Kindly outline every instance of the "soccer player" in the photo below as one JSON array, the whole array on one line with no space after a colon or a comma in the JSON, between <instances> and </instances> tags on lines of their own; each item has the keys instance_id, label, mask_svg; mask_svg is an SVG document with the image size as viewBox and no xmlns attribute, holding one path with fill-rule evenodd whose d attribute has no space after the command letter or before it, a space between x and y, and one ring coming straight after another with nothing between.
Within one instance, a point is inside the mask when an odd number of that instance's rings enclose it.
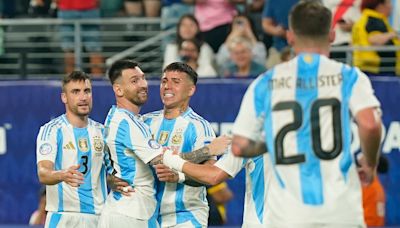
<instances>
[{"instance_id":1,"label":"soccer player","mask_svg":"<svg viewBox=\"0 0 400 228\"><path fill-rule=\"evenodd\" d=\"M117 105L112 107L109 112L105 122L105 138L106 146L109 156L112 174L121 179L128 182L134 192L129 195L124 195L113 190L108 197L99 222L99 227L158 227L157 216L157 202L155 196L155 183L153 173L149 165L162 164L163 157L162 154L164 150L160 144L154 140L150 129L142 120L138 115L141 107L147 100L147 82L144 74L136 62L128 60L121 60L114 63L109 70L109 76L115 95ZM221 140L215 140L208 145L190 153L180 154L184 158L193 161L204 161L224 151L227 145L227 141L223 139Z\"/></svg>"},{"instance_id":2,"label":"soccer player","mask_svg":"<svg viewBox=\"0 0 400 228\"><path fill-rule=\"evenodd\" d=\"M369 80L359 69L328 59L330 43L334 38L334 33L331 29L331 12L317 1L304 1L296 5L292 10L289 17L289 29L287 37L297 57L276 67L260 76L250 85L242 101L241 107L233 128L232 150L235 155L254 156L269 150L273 172L266 197L266 210L265 225L269 227L364 227L361 192L361 188L353 155L350 149L351 136L350 125L353 118L357 122L360 135L361 147L368 164L365 169L360 171L364 173L364 181L369 182L375 174L381 135L380 103L375 96ZM264 142L257 140L259 134L264 134Z\"/></svg>"},{"instance_id":3,"label":"soccer player","mask_svg":"<svg viewBox=\"0 0 400 228\"><path fill-rule=\"evenodd\" d=\"M92 120L88 116L92 108L92 88L90 78L85 72L75 71L62 79L62 87L61 100L65 105L66 113L52 120L41 127L37 139L37 166L39 179L41 183L46 185L47 214L45 227L97 227L99 215L106 198L106 175L103 163L104 149L103 138L103 125Z\"/></svg>"},{"instance_id":4,"label":"soccer player","mask_svg":"<svg viewBox=\"0 0 400 228\"><path fill-rule=\"evenodd\" d=\"M150 113L144 116L145 121L150 127L155 138L161 146L166 146L175 151L183 153L201 148L207 145L215 138L215 134L209 122L192 110L189 106L190 99L195 93L198 75L188 64L179 62L174 62L165 67L161 80L160 91L161 99L164 105L164 109ZM169 180L169 169L162 165L157 165L156 170L161 181L166 181L158 183L157 198L161 200L160 207L159 222L162 227L206 227L208 221L209 209L206 197L207 191L205 187L190 180L178 183L173 180ZM215 163L216 158L207 160L206 163L211 164Z\"/></svg>"}]
</instances>

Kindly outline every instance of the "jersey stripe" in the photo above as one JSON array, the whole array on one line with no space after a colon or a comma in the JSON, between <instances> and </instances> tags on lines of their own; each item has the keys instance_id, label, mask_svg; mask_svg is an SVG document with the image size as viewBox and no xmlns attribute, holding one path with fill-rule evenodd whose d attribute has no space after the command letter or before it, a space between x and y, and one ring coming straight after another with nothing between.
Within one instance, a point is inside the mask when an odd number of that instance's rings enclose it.
<instances>
[{"instance_id":1,"label":"jersey stripe","mask_svg":"<svg viewBox=\"0 0 400 228\"><path fill-rule=\"evenodd\" d=\"M61 129L60 127L57 131L57 147L58 145L57 152L58 150L55 163L55 170L62 170L63 156L63 152L62 148L63 142L63 135ZM63 198L63 182L59 182L57 186L58 192L58 212L62 212L64 211Z\"/></svg>"}]
</instances>

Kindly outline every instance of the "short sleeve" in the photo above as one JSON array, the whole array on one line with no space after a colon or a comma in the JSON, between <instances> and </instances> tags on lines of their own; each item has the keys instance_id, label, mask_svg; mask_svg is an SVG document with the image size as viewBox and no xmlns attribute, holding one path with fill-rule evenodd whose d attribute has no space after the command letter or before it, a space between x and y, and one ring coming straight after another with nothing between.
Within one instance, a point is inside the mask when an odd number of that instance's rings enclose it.
<instances>
[{"instance_id":1,"label":"short sleeve","mask_svg":"<svg viewBox=\"0 0 400 228\"><path fill-rule=\"evenodd\" d=\"M380 107L380 103L374 94L374 91L371 85L371 83L369 79L365 74L358 70L358 77L354 85L351 97L349 103L352 114L354 117L361 110L367 108L375 107L378 108Z\"/></svg>"},{"instance_id":2,"label":"short sleeve","mask_svg":"<svg viewBox=\"0 0 400 228\"><path fill-rule=\"evenodd\" d=\"M53 126L45 125L40 128L39 133L37 137L37 145L36 149L37 161L38 164L41 161L46 160L50 161L54 163L56 158L57 152L57 137L58 131L56 127L57 126Z\"/></svg>"},{"instance_id":3,"label":"short sleeve","mask_svg":"<svg viewBox=\"0 0 400 228\"><path fill-rule=\"evenodd\" d=\"M247 161L247 159L239 157L234 156L232 153L233 152L229 152L225 154L214 164L214 165L228 174L232 178L236 176L245 165Z\"/></svg>"}]
</instances>

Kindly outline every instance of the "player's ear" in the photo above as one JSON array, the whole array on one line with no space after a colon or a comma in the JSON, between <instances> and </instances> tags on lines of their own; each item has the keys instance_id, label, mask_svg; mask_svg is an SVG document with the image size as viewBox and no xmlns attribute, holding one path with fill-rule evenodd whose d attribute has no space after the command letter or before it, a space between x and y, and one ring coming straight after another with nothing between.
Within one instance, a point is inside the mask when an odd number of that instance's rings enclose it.
<instances>
[{"instance_id":1,"label":"player's ear","mask_svg":"<svg viewBox=\"0 0 400 228\"><path fill-rule=\"evenodd\" d=\"M294 42L295 44L294 34L292 30L290 29L286 31L286 35L287 41L290 46L293 46Z\"/></svg>"},{"instance_id":2,"label":"player's ear","mask_svg":"<svg viewBox=\"0 0 400 228\"><path fill-rule=\"evenodd\" d=\"M120 84L118 83L114 83L113 86L113 90L116 96L121 97L122 97L124 93L123 94L123 89L122 89Z\"/></svg>"},{"instance_id":3,"label":"player's ear","mask_svg":"<svg viewBox=\"0 0 400 228\"><path fill-rule=\"evenodd\" d=\"M65 92L62 92L61 95L61 99L64 104L68 103L67 102L67 98Z\"/></svg>"},{"instance_id":4,"label":"player's ear","mask_svg":"<svg viewBox=\"0 0 400 228\"><path fill-rule=\"evenodd\" d=\"M193 96L196 90L196 86L194 85L192 85L190 89L189 94L190 97Z\"/></svg>"},{"instance_id":5,"label":"player's ear","mask_svg":"<svg viewBox=\"0 0 400 228\"><path fill-rule=\"evenodd\" d=\"M336 34L334 29L331 29L329 33L329 42L332 43L333 43L334 39L335 41Z\"/></svg>"}]
</instances>

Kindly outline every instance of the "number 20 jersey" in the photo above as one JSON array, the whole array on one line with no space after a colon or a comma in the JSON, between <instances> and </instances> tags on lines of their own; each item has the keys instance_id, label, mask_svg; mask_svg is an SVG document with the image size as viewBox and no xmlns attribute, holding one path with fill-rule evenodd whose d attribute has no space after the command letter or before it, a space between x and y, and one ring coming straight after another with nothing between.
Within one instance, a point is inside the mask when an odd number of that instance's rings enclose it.
<instances>
[{"instance_id":1,"label":"number 20 jersey","mask_svg":"<svg viewBox=\"0 0 400 228\"><path fill-rule=\"evenodd\" d=\"M363 219L360 184L353 156L350 149L351 139L351 124L352 118L360 110L371 107L380 107L379 101L375 97L368 77L357 69L329 59L321 55L304 53L288 62L281 64L261 75L250 85L243 99L239 113L233 128L233 133L254 140L262 133L271 157L273 175L266 194L266 223L281 227L298 225L308 223L324 223L354 226L363 226Z\"/></svg>"},{"instance_id":2,"label":"number 20 jersey","mask_svg":"<svg viewBox=\"0 0 400 228\"><path fill-rule=\"evenodd\" d=\"M84 176L84 183L77 187L72 187L64 182L61 182L55 185L46 185L46 211L57 212L70 212L94 214L100 214L107 195L105 166L103 165L104 157L103 125L90 119L87 127L83 128L74 128L68 121L65 115L61 115L41 127L37 139L37 162L45 160L53 162L55 170L62 170L74 165L80 165L79 170Z\"/></svg>"}]
</instances>

